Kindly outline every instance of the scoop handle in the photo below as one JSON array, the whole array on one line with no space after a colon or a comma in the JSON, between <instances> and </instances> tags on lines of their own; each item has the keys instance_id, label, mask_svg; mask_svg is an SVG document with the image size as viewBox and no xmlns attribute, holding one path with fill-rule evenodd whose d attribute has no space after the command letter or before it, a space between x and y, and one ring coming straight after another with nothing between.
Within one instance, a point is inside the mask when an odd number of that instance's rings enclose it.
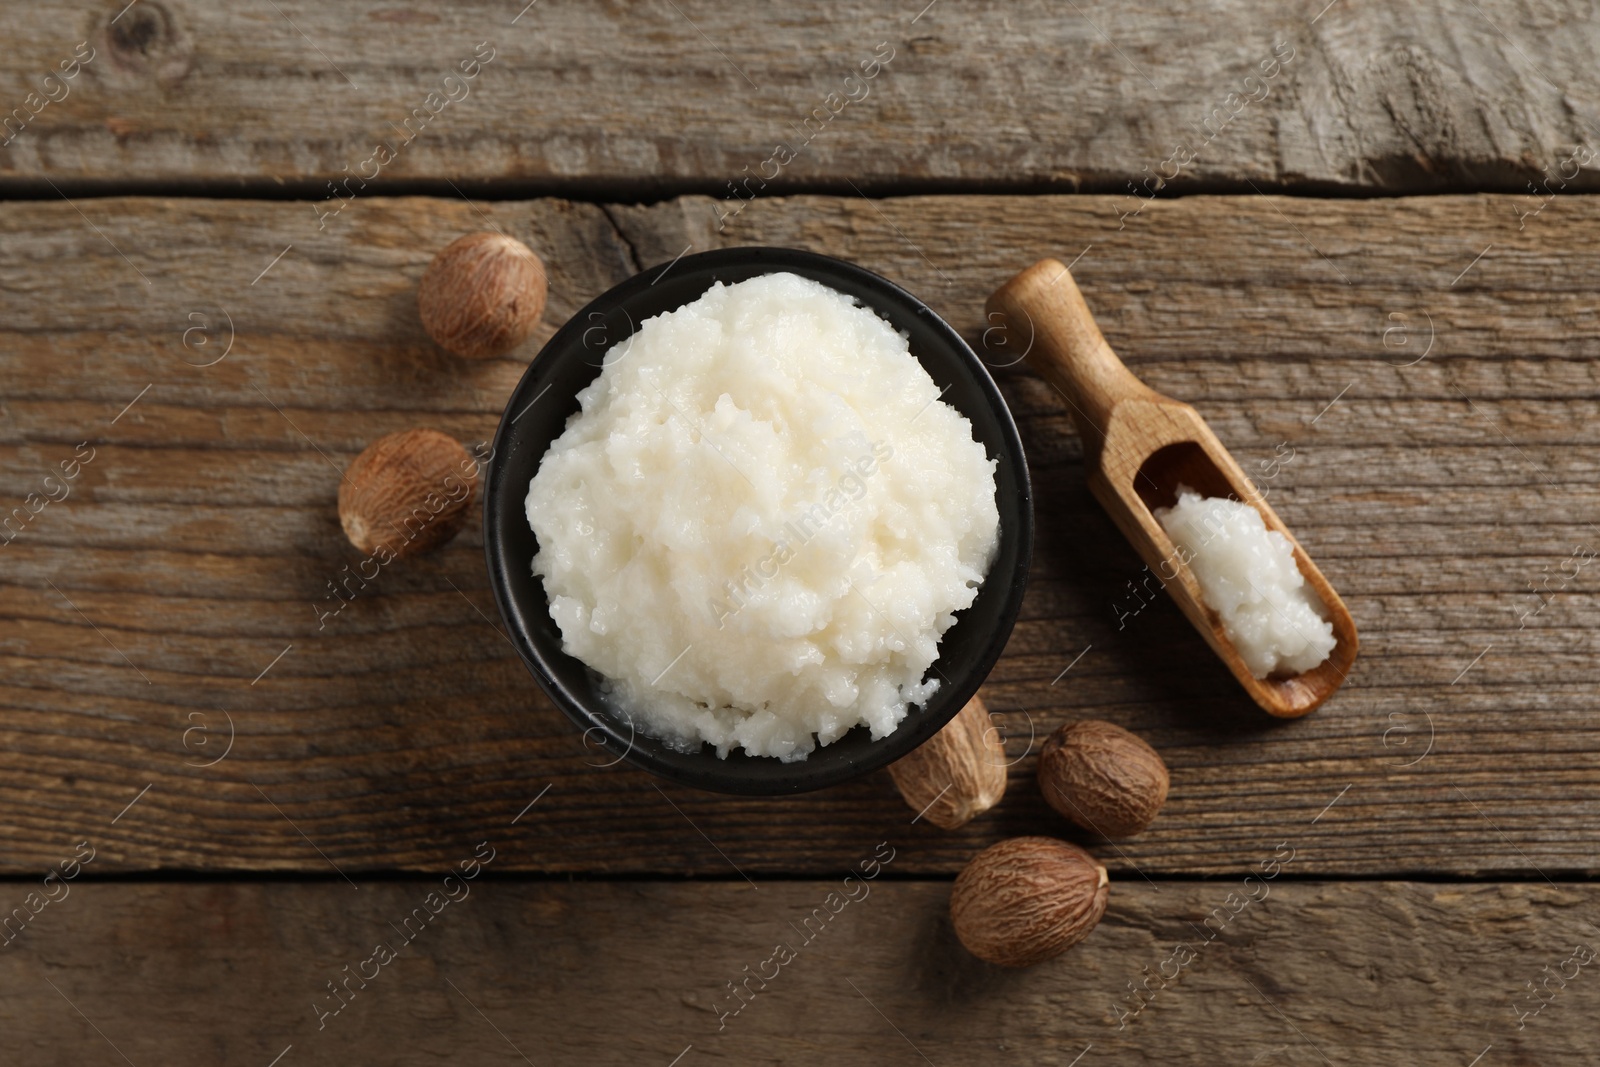
<instances>
[{"instance_id":1,"label":"scoop handle","mask_svg":"<svg viewBox=\"0 0 1600 1067\"><path fill-rule=\"evenodd\" d=\"M1097 457L1104 444L1112 409L1124 399L1162 400L1166 399L1143 384L1119 359L1104 338L1066 265L1049 257L1016 274L989 298L986 307L991 316L1000 315L1011 343L1025 345L1025 359L1046 380L1059 389L1068 399L1076 426L1088 452Z\"/></svg>"}]
</instances>

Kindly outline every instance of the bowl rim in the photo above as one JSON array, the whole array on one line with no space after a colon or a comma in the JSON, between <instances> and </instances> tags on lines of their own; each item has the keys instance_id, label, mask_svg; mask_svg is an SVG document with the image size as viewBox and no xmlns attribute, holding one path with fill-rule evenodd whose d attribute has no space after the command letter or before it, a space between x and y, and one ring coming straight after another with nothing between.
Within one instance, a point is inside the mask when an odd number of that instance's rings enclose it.
<instances>
[{"instance_id":1,"label":"bowl rim","mask_svg":"<svg viewBox=\"0 0 1600 1067\"><path fill-rule=\"evenodd\" d=\"M483 507L484 548L491 589L513 647L545 694L583 733L584 746L597 734L600 747L617 757L605 766L624 760L659 777L702 790L729 794L778 796L818 790L862 777L909 754L955 717L976 692L1002 654L1019 616L1032 558L1035 528L1031 479L1021 438L1010 410L986 366L955 328L910 292L889 279L849 261L812 251L778 246L735 246L689 255L639 271L579 308L544 344L509 395L495 432L484 476ZM526 486L506 485L505 470L510 458L511 411L519 410L547 355L568 348L598 313L625 307L672 269L766 266L771 274L799 266L825 275L816 279L883 315L876 301L901 304L903 310L922 318L969 373L996 419L1003 447L996 464L1010 467L1017 494L1016 563L1008 575L995 572L1008 533L1002 523L995 562L983 581L1008 584L996 625L957 677L941 687L938 699L948 704L944 713L906 722L870 745L864 758L823 763L815 758L828 747L819 745L806 759L786 763L772 757L744 757L770 764L772 773L753 777L727 774L715 752L704 744L686 759L670 759L635 743L634 730L592 710L586 697L570 691L547 662L548 652L531 636L521 616L525 606L511 590L499 529L506 507L523 513ZM849 289L826 279L847 278ZM635 331L641 322L625 312ZM945 697L946 690L958 692L959 700ZM548 613L548 601L532 607Z\"/></svg>"}]
</instances>

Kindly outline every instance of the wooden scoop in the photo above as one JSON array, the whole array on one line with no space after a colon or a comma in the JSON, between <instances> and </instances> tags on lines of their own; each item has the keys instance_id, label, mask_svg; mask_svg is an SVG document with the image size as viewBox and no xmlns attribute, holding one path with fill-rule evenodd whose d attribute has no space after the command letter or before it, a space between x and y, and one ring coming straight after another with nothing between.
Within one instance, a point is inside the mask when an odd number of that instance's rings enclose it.
<instances>
[{"instance_id":1,"label":"wooden scoop","mask_svg":"<svg viewBox=\"0 0 1600 1067\"><path fill-rule=\"evenodd\" d=\"M1151 569L1163 580L1177 604L1260 707L1278 717L1298 717L1316 708L1342 684L1358 652L1357 632L1346 605L1193 407L1150 390L1126 368L1104 339L1066 266L1047 258L1019 273L991 296L986 309L1003 317L1014 344L1025 345L1028 363L1065 396L1082 440L1090 490ZM1325 606L1337 642L1328 659L1310 671L1290 677L1255 678L1226 635L1220 617L1202 601L1199 584L1152 510L1174 505L1180 483L1208 497L1231 497L1255 506L1267 526L1288 538L1301 574Z\"/></svg>"}]
</instances>

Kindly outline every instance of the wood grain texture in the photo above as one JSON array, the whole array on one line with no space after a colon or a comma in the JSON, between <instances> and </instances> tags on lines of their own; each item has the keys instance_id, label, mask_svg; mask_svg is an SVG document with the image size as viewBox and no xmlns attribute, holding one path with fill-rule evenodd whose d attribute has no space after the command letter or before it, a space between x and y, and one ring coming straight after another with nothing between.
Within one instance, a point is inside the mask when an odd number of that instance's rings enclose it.
<instances>
[{"instance_id":1,"label":"wood grain texture","mask_svg":"<svg viewBox=\"0 0 1600 1067\"><path fill-rule=\"evenodd\" d=\"M1600 995L1595 967L1594 886L1251 882L1113 882L1108 914L1089 938L1062 957L1025 971L1005 971L970 958L953 938L946 913L949 884L893 881L708 884L529 884L479 877L424 923L412 918L442 881L342 884L87 884L44 910L0 958L0 1056L39 1067L110 1063L260 1067L359 1063L636 1064L1067 1064L1292 1065L1357 1062L1462 1067L1489 1049L1481 1064L1587 1063L1600 1047L1591 1023ZM343 1009L327 985L353 975ZM395 947L387 965L369 963L379 942ZM728 986L752 976L743 1008ZM780 969L771 961L780 942L794 953ZM8 904L26 884L5 884Z\"/></svg>"},{"instance_id":2,"label":"wood grain texture","mask_svg":"<svg viewBox=\"0 0 1600 1067\"><path fill-rule=\"evenodd\" d=\"M1416 3L1235 0L1172 12L1119 4L860 2L833 0L750 8L701 2L574 5L477 0L445 5L370 0L332 6L297 0L255 7L183 0L79 0L11 11L0 69L0 111L27 123L0 152L0 185L56 196L49 183L199 189L289 182L306 195L328 196L327 183L358 174L379 186L483 180L589 197L595 188L731 193L730 183L771 181L769 192L797 186L994 187L1128 192L1128 183L1173 178L1177 188L1377 191L1524 191L1528 182L1595 188L1595 178L1563 160L1600 136L1600 79L1590 59L1600 48L1600 25L1587 5L1568 0L1532 7L1506 0ZM494 57L446 104L444 80L482 44ZM44 80L83 41L96 53L64 86ZM878 56L893 56L870 80L845 81ZM28 94L47 91L61 100L28 106ZM381 143L395 158L374 159Z\"/></svg>"},{"instance_id":3,"label":"wood grain texture","mask_svg":"<svg viewBox=\"0 0 1600 1067\"><path fill-rule=\"evenodd\" d=\"M506 869L708 875L827 872L852 861L857 840L903 835L906 872L951 874L981 846L1011 834L1066 831L1035 792L1029 742L1070 718L1107 718L1149 739L1172 769L1171 799L1148 833L1098 852L1117 876L1231 872L1292 831L1307 874L1594 874L1599 803L1595 572L1567 560L1596 546L1600 262L1571 252L1600 242L1600 203L1561 197L1519 231L1511 197L1322 201L1252 197L1161 200L1121 225L1116 198L927 197L871 201L852 196L757 200L718 232L712 201L688 197L648 207L359 198L322 230L309 203L130 199L0 205L0 501L17 508L82 441L96 450L62 500L45 505L0 552L0 866L21 873L55 861L66 843L92 836L101 872L154 869L341 871L437 867L540 798L506 833ZM541 695L501 634L486 585L478 520L440 554L388 567L334 618L327 584L360 563L337 526L338 471L373 438L418 424L481 441L535 346L585 302L636 269L717 244L792 244L854 259L917 292L980 345L983 298L1014 270L1047 254L1069 260L1110 341L1150 386L1196 405L1346 598L1364 637L1357 672L1330 704L1293 724L1266 721L1153 584L1135 598L1141 565L1085 490L1077 442L1059 397L1015 360L1018 339L989 336L986 355L1022 428L1039 500L1036 562L1018 628L983 693L1017 760L1005 802L953 835L915 824L886 774L791 801L732 800L661 786L593 751ZM551 305L542 334L506 359L464 363L432 348L415 319L414 287L434 250L492 222L530 244L550 265Z\"/></svg>"}]
</instances>

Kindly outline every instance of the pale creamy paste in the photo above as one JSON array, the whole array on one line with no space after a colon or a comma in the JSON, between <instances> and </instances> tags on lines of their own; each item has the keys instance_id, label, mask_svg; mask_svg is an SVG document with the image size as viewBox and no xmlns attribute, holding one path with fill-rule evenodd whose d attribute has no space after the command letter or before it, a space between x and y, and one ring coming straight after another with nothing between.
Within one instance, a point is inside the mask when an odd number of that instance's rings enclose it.
<instances>
[{"instance_id":1,"label":"pale creamy paste","mask_svg":"<svg viewBox=\"0 0 1600 1067\"><path fill-rule=\"evenodd\" d=\"M529 488L526 513L541 546L532 568L542 578L566 651L597 671L612 705L641 731L688 751L710 743L723 758L734 748L791 762L865 724L874 740L885 737L941 684L927 673L957 612L971 604L995 554L999 534L994 462L889 322L842 293L794 274L778 273L713 288L691 304L643 322L634 336L608 350L600 376L577 396L581 407L547 452Z\"/></svg>"}]
</instances>

